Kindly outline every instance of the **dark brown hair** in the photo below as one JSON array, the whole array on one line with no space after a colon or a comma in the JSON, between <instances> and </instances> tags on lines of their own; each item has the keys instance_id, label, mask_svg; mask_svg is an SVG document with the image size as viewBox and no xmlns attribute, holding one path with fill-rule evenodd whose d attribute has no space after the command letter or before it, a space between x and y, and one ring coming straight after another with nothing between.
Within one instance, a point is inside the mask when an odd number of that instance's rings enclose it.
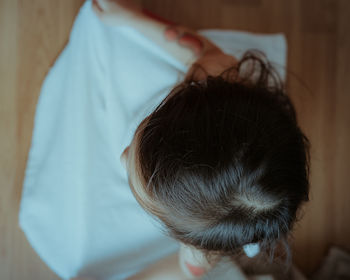
<instances>
[{"instance_id":1,"label":"dark brown hair","mask_svg":"<svg viewBox=\"0 0 350 280\"><path fill-rule=\"evenodd\" d=\"M162 212L151 208L146 210L156 215L165 226L167 234L183 243L191 245L206 252L214 252L221 256L233 256L241 251L244 245L250 243L258 243L263 251L274 248L278 242L286 240L297 217L297 211L303 202L309 200L309 141L297 124L296 113L290 98L286 95L284 85L276 71L265 58L264 54L256 50L246 51L238 64L226 70L216 77L210 76L204 81L194 81L193 76L175 87L148 117L148 120L139 135L138 156L142 177L147 184L145 191L157 204L162 205ZM290 254L288 245L285 241L287 253Z\"/></svg>"}]
</instances>

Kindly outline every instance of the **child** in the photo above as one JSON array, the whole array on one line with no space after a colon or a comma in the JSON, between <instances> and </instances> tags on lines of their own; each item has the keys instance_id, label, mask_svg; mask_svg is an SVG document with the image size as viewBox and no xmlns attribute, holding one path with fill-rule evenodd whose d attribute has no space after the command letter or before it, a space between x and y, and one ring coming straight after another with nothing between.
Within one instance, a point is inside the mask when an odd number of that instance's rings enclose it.
<instances>
[{"instance_id":1,"label":"child","mask_svg":"<svg viewBox=\"0 0 350 280\"><path fill-rule=\"evenodd\" d=\"M168 41L177 39L179 44L193 50L194 61L184 81L172 90L156 109L140 123L129 146L125 149L121 157L127 171L130 186L137 200L145 210L155 216L164 227L167 234L181 242L180 266L183 274L177 272L175 263L174 277L199 277L208 271L223 257L233 257L239 255L244 248L266 253L273 257L278 244L285 244L288 262L290 255L287 239L302 203L308 201L309 141L298 126L294 108L273 68L252 52L247 52L240 61L224 53L211 42L187 28L153 20L143 14L137 6L130 6L127 2L99 0L93 3L96 13L108 24L116 25L127 22L166 48L168 43L162 38L164 30ZM158 264L133 279L156 279L159 271L163 264ZM171 47L167 49L178 58L184 60L181 48ZM249 61L255 62L248 70L242 66ZM171 279L169 261L167 274ZM257 74L256 62L261 66ZM158 279L166 279L164 275Z\"/></svg>"}]
</instances>

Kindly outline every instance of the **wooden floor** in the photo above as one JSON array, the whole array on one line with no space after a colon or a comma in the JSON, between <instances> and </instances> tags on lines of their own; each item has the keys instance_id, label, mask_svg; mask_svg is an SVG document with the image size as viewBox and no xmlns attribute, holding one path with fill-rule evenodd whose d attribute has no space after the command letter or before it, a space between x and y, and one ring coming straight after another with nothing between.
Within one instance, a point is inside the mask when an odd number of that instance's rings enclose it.
<instances>
[{"instance_id":1,"label":"wooden floor","mask_svg":"<svg viewBox=\"0 0 350 280\"><path fill-rule=\"evenodd\" d=\"M300 123L312 143L311 194L311 201L304 209L302 219L295 229L294 256L296 264L309 275L317 266L330 245L336 244L350 251L350 185L348 177L350 170L350 25L350 0L203 0L199 1L179 0L139 0L143 5L150 10L172 20L196 28L223 28L265 33L284 32L288 40L288 90L296 105ZM29 0L0 0L0 122L1 126L0 161L0 280L20 280L24 279L49 280L58 278L38 257L32 249L18 225L18 210L27 155L30 145L35 109L41 84L50 66L66 43L74 18L84 0Z\"/></svg>"}]
</instances>

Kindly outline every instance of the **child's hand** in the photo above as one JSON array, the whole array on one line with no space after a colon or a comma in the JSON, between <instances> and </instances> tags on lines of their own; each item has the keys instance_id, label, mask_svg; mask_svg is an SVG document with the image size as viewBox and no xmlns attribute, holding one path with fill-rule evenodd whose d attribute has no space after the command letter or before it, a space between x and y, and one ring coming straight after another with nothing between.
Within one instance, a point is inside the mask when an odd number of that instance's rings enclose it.
<instances>
[{"instance_id":1,"label":"child's hand","mask_svg":"<svg viewBox=\"0 0 350 280\"><path fill-rule=\"evenodd\" d=\"M170 26L166 29L164 34L167 40L176 41L180 45L191 49L195 55L195 60L186 75L185 80L190 79L193 73L197 68L199 66L206 71L206 73L202 71L197 72L193 79L198 80L202 80L206 78L206 75L216 76L226 69L236 64L237 64L238 60L234 57L225 53L215 44L211 41L201 35L197 32L189 28L176 25L172 25L174 26Z\"/></svg>"},{"instance_id":2,"label":"child's hand","mask_svg":"<svg viewBox=\"0 0 350 280\"><path fill-rule=\"evenodd\" d=\"M184 26L176 25L172 25L174 26L170 26L166 29L164 34L167 40L171 41L176 40L178 44L185 47L189 47L196 55L199 58L206 53L210 51L221 51L219 47L212 42L206 38L200 35L199 33L192 29L188 28Z\"/></svg>"},{"instance_id":3,"label":"child's hand","mask_svg":"<svg viewBox=\"0 0 350 280\"><path fill-rule=\"evenodd\" d=\"M198 250L191 246L186 245L182 243L180 243L179 258L179 264L183 272L188 278L189 279L194 279L202 276L208 272L212 267L212 265L208 263L202 252Z\"/></svg>"},{"instance_id":4,"label":"child's hand","mask_svg":"<svg viewBox=\"0 0 350 280\"><path fill-rule=\"evenodd\" d=\"M218 46L194 30L183 26L170 23L165 23L166 20L158 20L147 14L143 8L130 0L92 0L92 7L98 17L106 24L114 26L129 26L135 29L153 41L158 45L180 61L189 66L196 62L197 65L201 65L207 70L209 74L214 75L220 70L230 64L231 66L233 58L224 54ZM192 66L186 77L190 75L195 68Z\"/></svg>"}]
</instances>

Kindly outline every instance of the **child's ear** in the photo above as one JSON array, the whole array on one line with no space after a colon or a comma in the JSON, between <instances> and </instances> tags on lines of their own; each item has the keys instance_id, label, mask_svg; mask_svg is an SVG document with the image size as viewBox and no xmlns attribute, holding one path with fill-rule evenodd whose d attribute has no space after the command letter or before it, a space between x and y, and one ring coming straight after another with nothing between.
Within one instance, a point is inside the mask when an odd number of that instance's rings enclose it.
<instances>
[{"instance_id":1,"label":"child's ear","mask_svg":"<svg viewBox=\"0 0 350 280\"><path fill-rule=\"evenodd\" d=\"M185 274L185 275L191 279L198 277L205 274L211 267L204 255L203 252L190 245L185 244L180 242L179 259L179 263L181 268Z\"/></svg>"}]
</instances>

